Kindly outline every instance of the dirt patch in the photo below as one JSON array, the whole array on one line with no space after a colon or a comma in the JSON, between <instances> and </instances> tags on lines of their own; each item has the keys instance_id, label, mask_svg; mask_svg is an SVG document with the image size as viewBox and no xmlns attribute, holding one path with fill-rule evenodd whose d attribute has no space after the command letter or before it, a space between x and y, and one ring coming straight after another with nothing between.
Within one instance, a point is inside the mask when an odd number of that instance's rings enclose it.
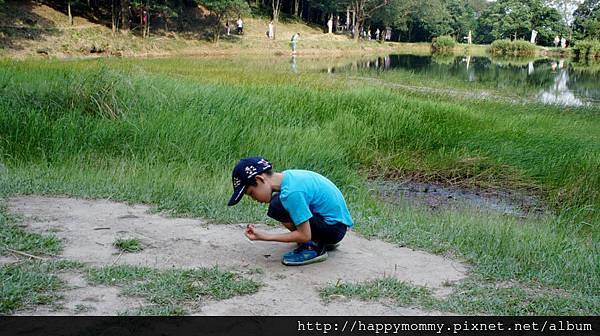
<instances>
[{"instance_id":1,"label":"dirt patch","mask_svg":"<svg viewBox=\"0 0 600 336\"><path fill-rule=\"evenodd\" d=\"M538 197L520 192L504 189L493 189L467 188L455 186L445 186L441 184L417 182L409 180L403 181L373 181L370 188L385 201L395 203L406 201L413 204L425 205L432 209L445 208L469 207L480 210L499 212L505 214L523 217L532 214L541 214L545 212Z\"/></svg>"},{"instance_id":2,"label":"dirt patch","mask_svg":"<svg viewBox=\"0 0 600 336\"><path fill-rule=\"evenodd\" d=\"M350 231L337 251L332 251L326 262L300 267L285 267L280 262L280 256L294 247L290 244L261 242L249 242L242 233L246 224L223 225L210 225L199 219L173 218L151 213L148 206L119 203L103 200L39 197L20 197L8 199L8 210L22 216L27 229L37 232L52 233L63 241L64 249L60 257L84 262L97 266L124 264L147 266L162 269L173 268L217 267L247 273L264 284L256 294L216 302L201 302L190 311L197 315L395 315L440 314L412 308L394 307L383 302L375 303L339 300L325 305L318 295L317 289L337 281L362 281L389 276L417 285L429 286L438 297L448 294L449 288L445 284L463 279L466 275L467 269L465 265L449 259L375 240L368 240ZM142 305L135 298L115 297L114 289L93 287L75 275L70 275L68 283L76 283L65 294L64 309L50 313L74 314L113 315L127 308ZM137 238L145 246L141 252L120 254L111 244L118 238ZM275 232L283 230L258 224L261 229ZM26 314L49 314L42 309L37 309ZM95 295L95 300L84 300L92 291Z\"/></svg>"}]
</instances>

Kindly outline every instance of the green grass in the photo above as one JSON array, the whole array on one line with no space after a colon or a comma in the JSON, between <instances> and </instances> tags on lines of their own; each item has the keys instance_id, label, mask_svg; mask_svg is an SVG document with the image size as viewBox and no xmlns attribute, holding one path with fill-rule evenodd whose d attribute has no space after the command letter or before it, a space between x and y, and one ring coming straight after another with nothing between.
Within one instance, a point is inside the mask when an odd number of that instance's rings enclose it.
<instances>
[{"instance_id":1,"label":"green grass","mask_svg":"<svg viewBox=\"0 0 600 336\"><path fill-rule=\"evenodd\" d=\"M342 76L331 77L319 72L289 74L289 62L218 59L199 60L187 59L23 62L3 61L0 82L0 158L7 172L0 175L0 195L27 193L101 197L150 204L173 213L202 217L219 222L244 222L264 220L264 209L248 200L231 209L225 205L231 191L230 170L239 157L261 154L273 161L276 170L300 168L322 172L343 189L360 233L436 252L456 255L474 264L473 274L492 281L515 281L564 290L577 299L593 293L595 284L600 282L598 241L600 161L598 108L563 108L533 104L514 104L498 101L482 101L407 91ZM415 176L428 181L444 181L466 186L488 186L532 190L540 195L554 212L540 218L521 219L466 210L433 212L416 207L384 205L368 191L367 176ZM443 79L435 79L431 85L444 86Z\"/></svg>"},{"instance_id":2,"label":"green grass","mask_svg":"<svg viewBox=\"0 0 600 336\"><path fill-rule=\"evenodd\" d=\"M179 306L175 305L159 306L161 305L150 305L152 306L141 307L137 309L128 310L120 313L119 315L124 316L182 316L187 314L187 311L183 308Z\"/></svg>"},{"instance_id":3,"label":"green grass","mask_svg":"<svg viewBox=\"0 0 600 336\"><path fill-rule=\"evenodd\" d=\"M93 284L100 285L123 286L123 294L144 298L153 305L134 312L141 314L159 315L172 313L178 315L184 312L183 306L192 304L200 299L205 297L217 300L222 300L238 295L250 294L257 291L260 285L252 280L246 279L232 272L222 271L217 268L201 268L185 270L178 269L161 271L145 267L121 265L123 266L109 266L89 269L87 275L88 281Z\"/></svg>"},{"instance_id":4,"label":"green grass","mask_svg":"<svg viewBox=\"0 0 600 336\"><path fill-rule=\"evenodd\" d=\"M61 245L59 240L55 237L51 235L32 233L26 231L17 225L18 219L14 216L8 214L5 208L0 207L0 254L5 255L11 253L8 249L23 252L34 255L38 255L57 254L61 249Z\"/></svg>"},{"instance_id":5,"label":"green grass","mask_svg":"<svg viewBox=\"0 0 600 336\"><path fill-rule=\"evenodd\" d=\"M0 314L9 314L16 310L23 309L39 305L48 305L57 301L61 296L58 291L65 288L65 283L59 278L58 274L62 271L74 269L79 269L83 267L80 263L65 261L30 261L0 266L0 277L2 280L2 286L0 286Z\"/></svg>"},{"instance_id":6,"label":"green grass","mask_svg":"<svg viewBox=\"0 0 600 336\"><path fill-rule=\"evenodd\" d=\"M419 286L414 286L402 281L398 281L392 278L386 277L381 279L360 283L351 283L339 282L334 285L325 287L320 290L320 297L327 303L342 296L349 298L357 298L364 301L372 300L385 299L391 300L398 305L404 306L425 305L431 304L433 298L430 290L425 287Z\"/></svg>"},{"instance_id":7,"label":"green grass","mask_svg":"<svg viewBox=\"0 0 600 336\"><path fill-rule=\"evenodd\" d=\"M137 239L118 239L113 242L113 246L114 246L123 252L138 252L143 250L143 247L141 242Z\"/></svg>"},{"instance_id":8,"label":"green grass","mask_svg":"<svg viewBox=\"0 0 600 336\"><path fill-rule=\"evenodd\" d=\"M593 296L577 294L573 295L567 292L549 288L527 286L517 283L496 284L487 282L483 279L470 279L455 286L453 293L445 298L434 297L430 289L426 287L412 285L393 278L386 277L379 279L357 283L349 283L343 282L324 287L320 291L321 298L327 303L342 298L355 298L365 301L373 301L390 300L398 306L411 307L417 307L427 310L434 310L465 315L478 315L485 314L506 316L506 315L579 315L595 316L600 312L600 301L597 294Z\"/></svg>"}]
</instances>

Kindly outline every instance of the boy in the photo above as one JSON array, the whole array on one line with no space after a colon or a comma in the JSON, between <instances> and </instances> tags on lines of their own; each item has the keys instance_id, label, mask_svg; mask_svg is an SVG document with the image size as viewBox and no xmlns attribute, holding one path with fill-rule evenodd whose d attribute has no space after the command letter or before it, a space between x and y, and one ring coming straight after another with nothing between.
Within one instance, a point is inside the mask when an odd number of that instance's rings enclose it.
<instances>
[{"instance_id":1,"label":"boy","mask_svg":"<svg viewBox=\"0 0 600 336\"><path fill-rule=\"evenodd\" d=\"M261 203L269 203L268 216L282 223L290 232L279 234L271 234L257 230L251 224L246 228L245 235L251 240L256 240L286 242L298 242L298 247L294 250L287 253L282 257L282 263L289 266L302 265L323 261L327 258L327 250L334 249L343 238L348 228L353 226L353 222L347 208L346 203L339 189L328 179L317 173L304 170L287 170L280 173L272 171L272 164L262 157L249 157L240 160L233 169L232 178L234 192L228 204L230 206L237 204L244 194Z\"/></svg>"}]
</instances>

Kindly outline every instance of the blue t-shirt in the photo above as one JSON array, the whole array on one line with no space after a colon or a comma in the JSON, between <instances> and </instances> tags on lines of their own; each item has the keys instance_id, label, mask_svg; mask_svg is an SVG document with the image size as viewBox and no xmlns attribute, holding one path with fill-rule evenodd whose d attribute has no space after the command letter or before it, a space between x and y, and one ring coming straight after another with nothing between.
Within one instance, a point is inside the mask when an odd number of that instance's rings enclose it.
<instances>
[{"instance_id":1,"label":"blue t-shirt","mask_svg":"<svg viewBox=\"0 0 600 336\"><path fill-rule=\"evenodd\" d=\"M338 188L327 178L317 173L304 170L287 170L282 172L283 176L281 184L280 197L283 206L288 212L294 224L299 225L307 221L315 214L321 215L326 223L333 225L338 223L342 223L350 227L353 227L353 222L342 194Z\"/></svg>"}]
</instances>

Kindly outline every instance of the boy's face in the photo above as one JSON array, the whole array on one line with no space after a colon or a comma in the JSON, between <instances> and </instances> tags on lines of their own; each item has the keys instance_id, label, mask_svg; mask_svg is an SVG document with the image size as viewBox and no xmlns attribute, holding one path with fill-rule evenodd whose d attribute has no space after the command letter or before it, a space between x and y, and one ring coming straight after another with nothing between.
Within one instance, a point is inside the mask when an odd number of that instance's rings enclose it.
<instances>
[{"instance_id":1,"label":"boy's face","mask_svg":"<svg viewBox=\"0 0 600 336\"><path fill-rule=\"evenodd\" d=\"M245 194L247 195L256 201L262 203L269 203L271 199L272 195L272 191L270 183L270 180L259 174L256 178L256 185L254 186L251 185L246 188Z\"/></svg>"}]
</instances>

